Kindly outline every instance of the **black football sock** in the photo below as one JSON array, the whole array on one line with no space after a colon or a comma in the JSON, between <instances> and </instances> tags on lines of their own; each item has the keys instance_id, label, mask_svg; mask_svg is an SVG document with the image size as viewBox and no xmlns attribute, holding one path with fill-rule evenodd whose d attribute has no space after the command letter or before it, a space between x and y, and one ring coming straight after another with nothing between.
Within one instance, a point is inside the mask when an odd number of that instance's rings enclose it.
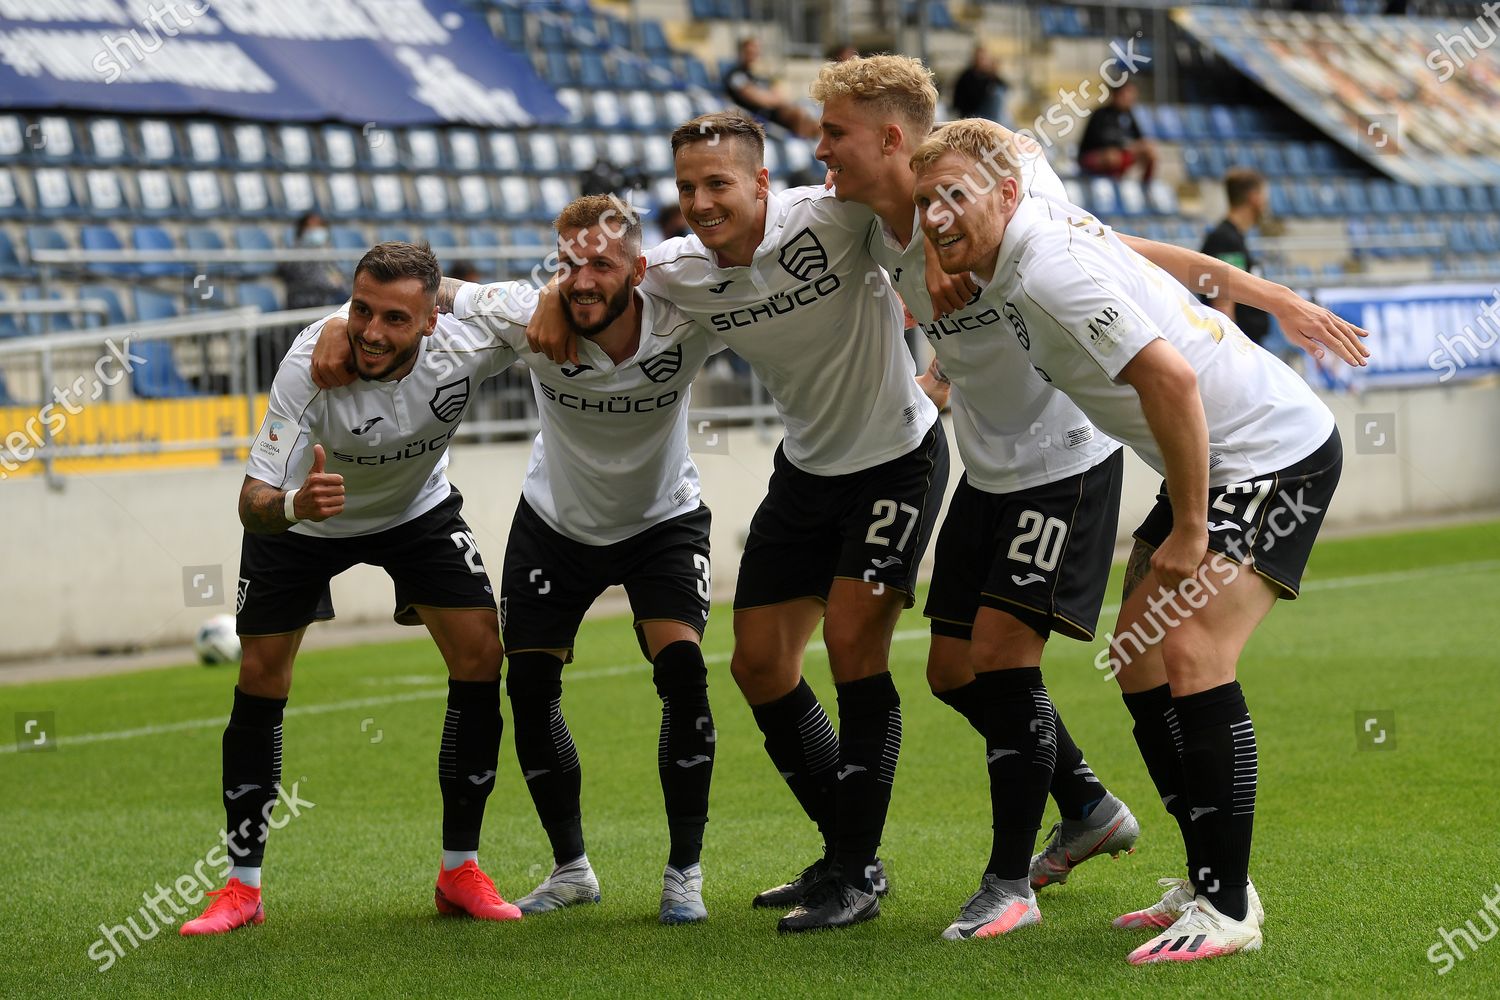
<instances>
[{"instance_id":1,"label":"black football sock","mask_svg":"<svg viewBox=\"0 0 1500 1000\"><path fill-rule=\"evenodd\" d=\"M889 671L836 685L840 729L839 736L840 766L836 776L837 835L835 841L835 860L845 881L869 892L872 888L875 861L889 805L902 737L902 717L899 697Z\"/></svg>"},{"instance_id":2,"label":"black football sock","mask_svg":"<svg viewBox=\"0 0 1500 1000\"><path fill-rule=\"evenodd\" d=\"M993 827L992 853L985 872L1006 880L1026 880L1056 761L1056 715L1043 683L1040 666L981 672L976 677L984 707L986 755L990 781Z\"/></svg>"},{"instance_id":3,"label":"black football sock","mask_svg":"<svg viewBox=\"0 0 1500 1000\"><path fill-rule=\"evenodd\" d=\"M235 686L231 716L222 738L222 784L226 817L226 833L232 866L258 869L262 865L270 810L279 793L282 757L282 721L287 699L266 698L247 694Z\"/></svg>"},{"instance_id":4,"label":"black football sock","mask_svg":"<svg viewBox=\"0 0 1500 1000\"><path fill-rule=\"evenodd\" d=\"M1057 755L1050 790L1063 818L1076 821L1085 819L1108 792L1089 766L1059 716L1056 716Z\"/></svg>"},{"instance_id":5,"label":"black football sock","mask_svg":"<svg viewBox=\"0 0 1500 1000\"><path fill-rule=\"evenodd\" d=\"M682 639L661 649L654 660L653 680L663 706L658 751L658 764L670 836L669 865L681 871L700 861L704 829L708 816L709 793L717 739L708 700L707 671L699 644Z\"/></svg>"},{"instance_id":6,"label":"black football sock","mask_svg":"<svg viewBox=\"0 0 1500 1000\"><path fill-rule=\"evenodd\" d=\"M979 686L972 680L963 685L943 691L933 691L935 697L955 710L982 736L984 735L983 707L979 694Z\"/></svg>"},{"instance_id":7,"label":"black football sock","mask_svg":"<svg viewBox=\"0 0 1500 1000\"><path fill-rule=\"evenodd\" d=\"M502 727L499 699L500 681L463 681L450 678L446 713L438 760L439 783L443 802L442 845L444 851L478 851L486 800L494 787Z\"/></svg>"},{"instance_id":8,"label":"black football sock","mask_svg":"<svg viewBox=\"0 0 1500 1000\"><path fill-rule=\"evenodd\" d=\"M545 652L523 652L509 655L510 664L506 684L512 705L517 759L539 817L551 844L556 863L561 865L585 853L580 810L581 772L578 755L561 710L563 661Z\"/></svg>"},{"instance_id":9,"label":"black football sock","mask_svg":"<svg viewBox=\"0 0 1500 1000\"><path fill-rule=\"evenodd\" d=\"M1172 698L1182 728L1184 774L1201 861L1193 876L1194 885L1225 915L1243 921L1247 911L1247 885L1257 779L1258 753L1252 722L1238 682L1233 682L1190 695Z\"/></svg>"},{"instance_id":10,"label":"black football sock","mask_svg":"<svg viewBox=\"0 0 1500 1000\"><path fill-rule=\"evenodd\" d=\"M839 740L826 713L804 678L790 693L774 701L751 706L755 720L763 734L766 751L807 815L817 826L823 838L825 854L831 853L837 821L834 787L839 766Z\"/></svg>"},{"instance_id":11,"label":"black football sock","mask_svg":"<svg viewBox=\"0 0 1500 1000\"><path fill-rule=\"evenodd\" d=\"M1164 807L1178 824L1184 846L1186 868L1189 880L1200 865L1194 829L1190 820L1190 805L1181 763L1181 733L1169 686L1164 684L1156 688L1121 695L1134 721L1133 734L1147 769Z\"/></svg>"}]
</instances>

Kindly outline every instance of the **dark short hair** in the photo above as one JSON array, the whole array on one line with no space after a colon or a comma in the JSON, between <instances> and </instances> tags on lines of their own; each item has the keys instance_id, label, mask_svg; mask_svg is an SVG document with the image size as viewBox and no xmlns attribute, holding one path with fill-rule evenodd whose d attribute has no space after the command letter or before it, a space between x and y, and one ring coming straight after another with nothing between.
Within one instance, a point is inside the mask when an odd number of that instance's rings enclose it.
<instances>
[{"instance_id":1,"label":"dark short hair","mask_svg":"<svg viewBox=\"0 0 1500 1000\"><path fill-rule=\"evenodd\" d=\"M1226 192L1230 206L1235 207L1245 203L1248 198L1265 184L1265 177L1251 168L1234 168L1227 172L1224 179Z\"/></svg>"},{"instance_id":2,"label":"dark short hair","mask_svg":"<svg viewBox=\"0 0 1500 1000\"><path fill-rule=\"evenodd\" d=\"M427 242L415 243L392 241L378 244L369 249L356 266L354 273L356 280L361 273L367 273L377 282L384 284L407 278L415 278L419 280L425 293L431 295L436 293L442 277L440 265Z\"/></svg>"},{"instance_id":3,"label":"dark short hair","mask_svg":"<svg viewBox=\"0 0 1500 1000\"><path fill-rule=\"evenodd\" d=\"M677 127L671 135L671 148L674 155L687 146L704 141L727 140L753 148L755 165L759 167L764 163L765 129L755 120L736 110L728 110L699 116Z\"/></svg>"}]
</instances>

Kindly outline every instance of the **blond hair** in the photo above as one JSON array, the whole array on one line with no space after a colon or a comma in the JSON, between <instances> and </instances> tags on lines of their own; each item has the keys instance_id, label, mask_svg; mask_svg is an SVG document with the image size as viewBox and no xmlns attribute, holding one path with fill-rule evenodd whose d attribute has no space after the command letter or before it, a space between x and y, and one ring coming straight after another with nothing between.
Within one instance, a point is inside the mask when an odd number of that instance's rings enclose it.
<instances>
[{"instance_id":1,"label":"blond hair","mask_svg":"<svg viewBox=\"0 0 1500 1000\"><path fill-rule=\"evenodd\" d=\"M824 64L811 88L812 99L824 104L833 99L846 98L898 118L911 127L912 134L918 138L925 136L932 128L935 118L938 95L931 70L918 59L906 56L883 54Z\"/></svg>"},{"instance_id":2,"label":"blond hair","mask_svg":"<svg viewBox=\"0 0 1500 1000\"><path fill-rule=\"evenodd\" d=\"M917 148L910 160L912 171L920 171L930 167L947 152L955 152L970 159L983 171L996 180L1007 176L1019 179L1021 150L1018 135L992 121L981 119L961 119L939 127Z\"/></svg>"},{"instance_id":3,"label":"blond hair","mask_svg":"<svg viewBox=\"0 0 1500 1000\"><path fill-rule=\"evenodd\" d=\"M601 228L611 236L623 239L625 250L632 257L639 255L642 242L642 224L639 213L632 207L613 195L598 194L579 197L566 206L552 224L560 236L566 230L581 230L593 227Z\"/></svg>"}]
</instances>

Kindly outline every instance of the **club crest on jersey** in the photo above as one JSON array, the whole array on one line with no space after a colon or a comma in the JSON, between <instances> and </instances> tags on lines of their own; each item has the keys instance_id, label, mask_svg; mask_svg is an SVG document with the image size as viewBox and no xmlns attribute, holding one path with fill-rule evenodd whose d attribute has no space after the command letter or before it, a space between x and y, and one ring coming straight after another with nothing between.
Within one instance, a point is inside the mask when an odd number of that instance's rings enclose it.
<instances>
[{"instance_id":1,"label":"club crest on jersey","mask_svg":"<svg viewBox=\"0 0 1500 1000\"><path fill-rule=\"evenodd\" d=\"M1024 349L1029 350L1030 344L1029 335L1024 320L1019 311L1011 302L1005 301L1002 311L1011 324L1019 341Z\"/></svg>"},{"instance_id":2,"label":"club crest on jersey","mask_svg":"<svg viewBox=\"0 0 1500 1000\"><path fill-rule=\"evenodd\" d=\"M827 269L829 261L826 250L809 227L802 230L792 241L782 248L779 257L780 264L786 271L799 280L807 280Z\"/></svg>"},{"instance_id":3,"label":"club crest on jersey","mask_svg":"<svg viewBox=\"0 0 1500 1000\"><path fill-rule=\"evenodd\" d=\"M470 378L466 376L458 380L438 386L428 404L436 417L445 422L454 422L462 414L470 393Z\"/></svg>"},{"instance_id":4,"label":"club crest on jersey","mask_svg":"<svg viewBox=\"0 0 1500 1000\"><path fill-rule=\"evenodd\" d=\"M644 374L654 383L663 383L668 381L680 371L682 364L682 346L679 344L668 351L640 363L640 367Z\"/></svg>"}]
</instances>

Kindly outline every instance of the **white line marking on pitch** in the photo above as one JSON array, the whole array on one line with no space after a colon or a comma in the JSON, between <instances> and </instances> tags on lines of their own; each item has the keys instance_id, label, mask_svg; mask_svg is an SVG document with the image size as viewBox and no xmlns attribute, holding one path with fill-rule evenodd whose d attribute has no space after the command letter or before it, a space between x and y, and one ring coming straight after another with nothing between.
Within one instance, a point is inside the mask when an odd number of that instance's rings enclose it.
<instances>
[{"instance_id":1,"label":"white line marking on pitch","mask_svg":"<svg viewBox=\"0 0 1500 1000\"><path fill-rule=\"evenodd\" d=\"M1481 572L1500 568L1500 559L1433 567L1426 569L1362 575L1311 581L1302 586L1304 591L1331 590L1415 580L1455 574ZM227 715L123 730L80 734L58 737L58 747L104 742L222 727L227 723ZM289 706L285 711L286 716L316 715L353 709L375 707L446 696L447 687L436 687L431 689L318 704ZM651 667L646 664L631 664L565 673L565 679L571 681L597 679L647 671ZM901 642L928 638L930 634L927 628L895 631L892 641ZM704 655L707 664L729 662L730 653L720 652ZM808 653L826 652L824 643L816 641L808 644ZM18 752L15 744L0 745L0 754ZM1118 612L1118 604L1101 609L1101 616ZM412 674L399 679L401 683L410 683Z\"/></svg>"}]
</instances>

